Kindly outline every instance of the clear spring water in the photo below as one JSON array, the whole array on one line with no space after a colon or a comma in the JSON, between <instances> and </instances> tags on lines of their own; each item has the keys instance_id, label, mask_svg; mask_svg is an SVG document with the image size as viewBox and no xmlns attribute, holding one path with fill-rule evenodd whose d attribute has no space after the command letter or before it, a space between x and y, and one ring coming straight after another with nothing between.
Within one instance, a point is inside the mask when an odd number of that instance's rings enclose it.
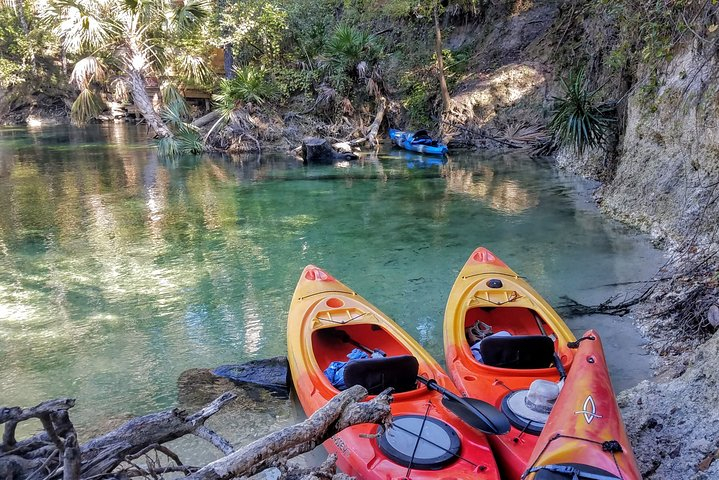
<instances>
[{"instance_id":1,"label":"clear spring water","mask_svg":"<svg viewBox=\"0 0 719 480\"><path fill-rule=\"evenodd\" d=\"M592 304L635 287L609 285L646 279L655 272L661 258L644 237L601 216L587 197L587 183L522 155L468 154L455 156L444 166L403 151L390 150L339 166L307 167L282 154L230 158L205 156L169 162L158 160L142 128L105 125L85 128L0 129L0 406L30 406L50 398L69 396L79 399L70 416L79 428L90 429L110 418L144 414L177 404L177 378L183 371L285 354L285 325L290 298L302 268L309 263L321 266L379 307L418 339L437 359L442 359L442 319L446 297L458 271L476 245L490 248L556 306L562 294ZM577 334L590 326L600 329L617 390L628 387L649 376L649 363L630 320L595 316L567 320ZM265 433L276 417L267 408L251 418L248 437Z\"/></svg>"}]
</instances>

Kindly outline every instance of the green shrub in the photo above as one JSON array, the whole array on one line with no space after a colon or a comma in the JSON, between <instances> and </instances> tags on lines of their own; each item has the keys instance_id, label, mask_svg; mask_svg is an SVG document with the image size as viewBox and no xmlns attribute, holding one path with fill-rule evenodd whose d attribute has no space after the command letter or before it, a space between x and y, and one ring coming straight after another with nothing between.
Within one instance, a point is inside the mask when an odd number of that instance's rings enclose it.
<instances>
[{"instance_id":1,"label":"green shrub","mask_svg":"<svg viewBox=\"0 0 719 480\"><path fill-rule=\"evenodd\" d=\"M267 80L264 70L250 66L246 66L239 68L235 68L235 77L231 79L225 79L221 80L218 94L213 95L213 99L222 113L227 116L241 103L255 103L261 105L267 101L275 97L277 90L272 83Z\"/></svg>"},{"instance_id":2,"label":"green shrub","mask_svg":"<svg viewBox=\"0 0 719 480\"><path fill-rule=\"evenodd\" d=\"M377 61L381 52L381 47L377 38L372 35L348 25L340 24L335 29L325 46L324 52L325 60L325 65L335 74L343 73L352 76L356 76L356 69L359 63L363 62L373 63Z\"/></svg>"}]
</instances>

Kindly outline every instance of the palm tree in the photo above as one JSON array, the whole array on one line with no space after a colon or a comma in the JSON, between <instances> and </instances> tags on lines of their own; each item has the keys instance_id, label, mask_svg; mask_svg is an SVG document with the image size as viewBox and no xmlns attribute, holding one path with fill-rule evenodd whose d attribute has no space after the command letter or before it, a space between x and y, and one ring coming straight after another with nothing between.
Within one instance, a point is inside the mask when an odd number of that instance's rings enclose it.
<instances>
[{"instance_id":1,"label":"palm tree","mask_svg":"<svg viewBox=\"0 0 719 480\"><path fill-rule=\"evenodd\" d=\"M158 137L170 139L174 136L173 132L154 109L146 90L148 77L167 78L182 78L201 82L209 78L209 69L202 55L194 55L190 50L188 39L200 31L210 12L210 0L47 0L41 16L56 23L56 33L62 38L65 49L71 54L88 54L76 63L70 78L81 91L72 108L73 122L83 123L99 113L103 104L91 88L92 83L102 81L108 69L116 71L131 94L135 105Z\"/></svg>"}]
</instances>

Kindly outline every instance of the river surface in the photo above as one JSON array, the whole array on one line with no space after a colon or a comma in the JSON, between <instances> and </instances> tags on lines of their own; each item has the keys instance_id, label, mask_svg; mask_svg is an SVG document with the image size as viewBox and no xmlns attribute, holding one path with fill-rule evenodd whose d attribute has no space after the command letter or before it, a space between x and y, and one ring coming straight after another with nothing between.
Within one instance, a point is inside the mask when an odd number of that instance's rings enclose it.
<instances>
[{"instance_id":1,"label":"river surface","mask_svg":"<svg viewBox=\"0 0 719 480\"><path fill-rule=\"evenodd\" d=\"M286 354L286 317L292 292L303 267L310 263L321 266L379 307L420 341L436 358L442 359L442 318L446 298L458 271L474 248L483 245L492 250L556 306L563 294L585 303L597 303L613 295L634 293L634 284L611 286L650 278L662 260L645 237L600 215L589 198L590 184L523 155L471 154L455 156L444 166L402 151L387 150L352 163L308 168L283 154L234 158L203 156L170 161L158 160L142 128L105 125L84 128L0 129L0 406L30 406L47 399L67 396L79 399L70 414L77 427L89 431L111 419L144 414L177 405L177 378L183 371ZM622 390L649 376L649 362L630 319L594 316L566 319L576 333L595 326L602 335L616 390ZM280 401L256 412L249 406L246 439L266 432L269 427L288 422L289 407Z\"/></svg>"}]
</instances>

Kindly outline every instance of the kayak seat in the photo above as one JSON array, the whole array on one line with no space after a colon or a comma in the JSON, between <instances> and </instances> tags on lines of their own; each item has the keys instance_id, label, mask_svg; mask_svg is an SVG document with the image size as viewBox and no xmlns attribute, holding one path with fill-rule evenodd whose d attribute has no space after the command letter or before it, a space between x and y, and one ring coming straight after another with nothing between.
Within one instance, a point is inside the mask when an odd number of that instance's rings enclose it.
<instances>
[{"instance_id":1,"label":"kayak seat","mask_svg":"<svg viewBox=\"0 0 719 480\"><path fill-rule=\"evenodd\" d=\"M418 361L414 356L408 355L361 359L348 362L344 371L344 382L347 388L356 385L361 385L366 388L369 394L375 395L380 393L388 387L392 387L396 393L414 390L416 386L418 370Z\"/></svg>"},{"instance_id":2,"label":"kayak seat","mask_svg":"<svg viewBox=\"0 0 719 480\"><path fill-rule=\"evenodd\" d=\"M483 339L480 345L480 351L483 361L486 365L503 368L518 369L533 369L550 367L554 360L554 342L550 337L542 335L496 336L492 335Z\"/></svg>"}]
</instances>

